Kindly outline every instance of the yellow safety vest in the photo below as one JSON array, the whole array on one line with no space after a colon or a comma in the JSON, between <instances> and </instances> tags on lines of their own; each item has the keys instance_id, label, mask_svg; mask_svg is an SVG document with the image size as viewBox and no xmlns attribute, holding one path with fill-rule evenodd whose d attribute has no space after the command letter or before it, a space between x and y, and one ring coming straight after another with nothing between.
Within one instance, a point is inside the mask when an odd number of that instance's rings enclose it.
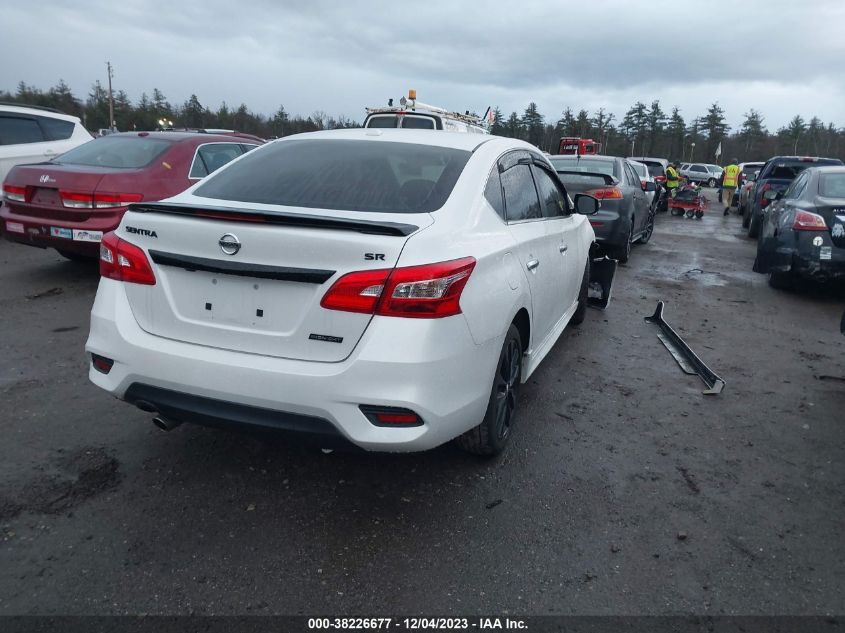
<instances>
[{"instance_id":1,"label":"yellow safety vest","mask_svg":"<svg viewBox=\"0 0 845 633\"><path fill-rule=\"evenodd\" d=\"M723 188L735 188L738 183L738 177L740 172L740 168L736 164L731 164L724 168Z\"/></svg>"},{"instance_id":2,"label":"yellow safety vest","mask_svg":"<svg viewBox=\"0 0 845 633\"><path fill-rule=\"evenodd\" d=\"M666 186L669 188L677 187L679 184L679 179L678 172L670 165L666 170L667 177Z\"/></svg>"}]
</instances>

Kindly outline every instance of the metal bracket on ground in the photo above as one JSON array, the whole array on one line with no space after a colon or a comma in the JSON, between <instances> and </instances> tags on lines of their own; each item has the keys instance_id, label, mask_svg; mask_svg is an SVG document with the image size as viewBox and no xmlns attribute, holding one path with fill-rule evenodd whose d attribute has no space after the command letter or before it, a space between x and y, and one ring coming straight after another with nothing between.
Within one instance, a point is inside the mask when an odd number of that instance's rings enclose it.
<instances>
[{"instance_id":1,"label":"metal bracket on ground","mask_svg":"<svg viewBox=\"0 0 845 633\"><path fill-rule=\"evenodd\" d=\"M713 372L695 353L663 318L664 302L660 300L653 315L645 318L646 322L658 325L662 331L657 336L663 344L670 352L684 372L691 375L697 374L708 387L703 393L707 395L718 395L726 385L725 381Z\"/></svg>"}]
</instances>

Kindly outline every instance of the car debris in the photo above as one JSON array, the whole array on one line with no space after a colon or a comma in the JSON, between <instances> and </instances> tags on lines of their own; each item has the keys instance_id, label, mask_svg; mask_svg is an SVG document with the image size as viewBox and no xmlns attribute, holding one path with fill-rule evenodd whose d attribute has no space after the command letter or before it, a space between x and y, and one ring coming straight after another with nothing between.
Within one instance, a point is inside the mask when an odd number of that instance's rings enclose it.
<instances>
[{"instance_id":1,"label":"car debris","mask_svg":"<svg viewBox=\"0 0 845 633\"><path fill-rule=\"evenodd\" d=\"M591 260L590 267L590 277L588 289L588 306L598 309L603 310L608 306L611 296L612 286L618 263L617 260L604 256L604 257Z\"/></svg>"},{"instance_id":2,"label":"car debris","mask_svg":"<svg viewBox=\"0 0 845 633\"><path fill-rule=\"evenodd\" d=\"M664 302L660 300L653 315L645 318L646 322L658 325L662 331L657 336L675 359L684 372L691 375L698 374L708 388L702 392L706 395L718 395L726 385L725 381L713 372L695 353L663 318Z\"/></svg>"}]
</instances>

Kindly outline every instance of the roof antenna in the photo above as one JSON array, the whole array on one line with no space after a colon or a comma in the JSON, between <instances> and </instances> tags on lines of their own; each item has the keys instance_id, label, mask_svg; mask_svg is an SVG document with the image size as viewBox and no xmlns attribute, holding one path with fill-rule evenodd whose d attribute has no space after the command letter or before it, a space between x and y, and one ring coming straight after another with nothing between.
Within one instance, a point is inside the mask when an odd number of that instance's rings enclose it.
<instances>
[{"instance_id":1,"label":"roof antenna","mask_svg":"<svg viewBox=\"0 0 845 633\"><path fill-rule=\"evenodd\" d=\"M388 101L388 106L391 107L393 106L393 100L391 97Z\"/></svg>"}]
</instances>

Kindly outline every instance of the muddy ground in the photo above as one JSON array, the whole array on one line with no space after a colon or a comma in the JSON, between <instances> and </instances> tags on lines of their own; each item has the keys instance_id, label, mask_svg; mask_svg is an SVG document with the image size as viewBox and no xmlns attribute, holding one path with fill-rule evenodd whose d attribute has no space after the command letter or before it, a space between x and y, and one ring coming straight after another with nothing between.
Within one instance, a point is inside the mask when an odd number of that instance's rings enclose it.
<instances>
[{"instance_id":1,"label":"muddy ground","mask_svg":"<svg viewBox=\"0 0 845 633\"><path fill-rule=\"evenodd\" d=\"M164 434L144 414L88 384L84 346L97 269L66 262L54 252L0 243L0 614L347 614L422 613L601 614L823 614L844 612L845 380L845 338L837 330L845 304L841 292L811 290L796 294L773 290L751 270L755 245L743 237L739 217L710 213L700 222L661 216L651 243L635 248L630 265L620 269L611 306L605 313L590 311L584 325L567 331L521 393L518 435L503 458L482 462L449 445L421 455L318 454L278 440L189 426ZM666 317L728 385L720 396L704 396L699 378L684 375L644 319L661 299L667 302Z\"/></svg>"}]
</instances>

